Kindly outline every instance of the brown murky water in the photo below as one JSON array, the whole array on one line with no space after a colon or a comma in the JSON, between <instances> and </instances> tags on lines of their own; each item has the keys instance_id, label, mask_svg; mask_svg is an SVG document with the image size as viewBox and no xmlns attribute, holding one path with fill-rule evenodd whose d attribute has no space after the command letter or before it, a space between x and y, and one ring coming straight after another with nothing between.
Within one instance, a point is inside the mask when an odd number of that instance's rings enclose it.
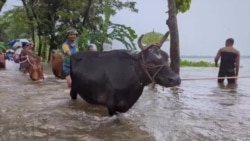
<instances>
[{"instance_id":1,"label":"brown murky water","mask_svg":"<svg viewBox=\"0 0 250 141\"><path fill-rule=\"evenodd\" d=\"M147 87L139 101L127 113L114 117L108 117L107 110L103 107L90 105L79 99L76 101L71 101L69 95L69 91L64 80L59 80L53 77L49 67L46 67L45 73L47 76L45 80L41 82L33 82L25 75L21 74L18 70L18 64L11 62L7 62L7 69L0 71L0 141L81 141L183 141L202 141L206 140L223 141L246 141L250 140L250 96L249 92L250 88L250 78L243 79L239 79L237 86L218 85L215 80L183 81L176 94L173 90L169 89L161 90L160 86L157 92ZM217 75L218 68L181 68L181 78L208 77L213 77ZM240 73L243 76L250 76L250 70L249 59L244 59Z\"/></svg>"}]
</instances>

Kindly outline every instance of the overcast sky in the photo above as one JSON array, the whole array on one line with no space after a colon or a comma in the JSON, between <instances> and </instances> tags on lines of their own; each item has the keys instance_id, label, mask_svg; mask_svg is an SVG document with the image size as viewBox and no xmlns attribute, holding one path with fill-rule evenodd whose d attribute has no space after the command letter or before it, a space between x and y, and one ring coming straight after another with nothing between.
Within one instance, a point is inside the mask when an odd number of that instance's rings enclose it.
<instances>
[{"instance_id":1,"label":"overcast sky","mask_svg":"<svg viewBox=\"0 0 250 141\"><path fill-rule=\"evenodd\" d=\"M192 0L192 2L190 10L182 14L178 14L178 22L180 41L180 47L181 55L205 55L214 56L219 48L224 46L225 40L230 37L235 39L235 46L241 53L241 55L250 55L250 10L249 6L250 4L250 0ZM139 10L139 13L133 13L127 10L122 10L114 17L111 18L114 23L126 24L124 25L130 26L136 31L138 35L149 32L153 31L164 33L169 29L165 23L165 22L168 17L166 13L167 9L167 0L134 0L138 2L136 6ZM4 6L3 11L10 9L14 5L19 5L21 4L20 0L6 0L9 2ZM116 42L113 43L114 48L123 48L123 45ZM164 50L169 51L169 44L168 42L164 44Z\"/></svg>"},{"instance_id":2,"label":"overcast sky","mask_svg":"<svg viewBox=\"0 0 250 141\"><path fill-rule=\"evenodd\" d=\"M235 47L240 51L242 55L250 55L250 10L249 6L250 4L250 0L192 0L192 2L190 10L182 14L178 14L178 22L180 41L180 50L181 55L205 55L214 56L219 48L224 46L225 40L230 37L235 38ZM146 33L152 31L153 29L158 32L165 33L168 29L165 22L168 16L165 12L167 11L167 0L148 0L140 1L138 0L137 7L139 9L139 13L135 14L130 12L127 10L122 11L113 18L113 21L126 24L134 28L138 34ZM164 50L169 51L169 43L165 43Z\"/></svg>"}]
</instances>

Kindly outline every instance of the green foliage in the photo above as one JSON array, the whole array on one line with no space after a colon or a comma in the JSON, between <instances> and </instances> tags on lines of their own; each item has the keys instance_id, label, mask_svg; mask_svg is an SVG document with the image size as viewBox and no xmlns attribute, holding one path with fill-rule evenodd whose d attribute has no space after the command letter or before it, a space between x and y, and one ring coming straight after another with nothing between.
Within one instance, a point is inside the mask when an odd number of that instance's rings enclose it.
<instances>
[{"instance_id":1,"label":"green foliage","mask_svg":"<svg viewBox=\"0 0 250 141\"><path fill-rule=\"evenodd\" d=\"M179 12L183 13L190 9L191 0L176 0L176 7L178 11Z\"/></svg>"},{"instance_id":2,"label":"green foliage","mask_svg":"<svg viewBox=\"0 0 250 141\"><path fill-rule=\"evenodd\" d=\"M28 24L29 21L25 12L23 8L21 7L15 7L15 8L11 10L4 13L4 15L0 16L0 40L7 42L13 39L18 38L31 38L31 35Z\"/></svg>"},{"instance_id":3,"label":"green foliage","mask_svg":"<svg viewBox=\"0 0 250 141\"><path fill-rule=\"evenodd\" d=\"M7 49L6 44L4 42L0 42L0 52L5 52Z\"/></svg>"},{"instance_id":4,"label":"green foliage","mask_svg":"<svg viewBox=\"0 0 250 141\"><path fill-rule=\"evenodd\" d=\"M80 51L85 51L87 50L87 46L90 44L91 40L95 39L95 35L95 33L93 32L89 32L88 29L84 28L82 28L81 31L81 33L78 38L78 46ZM98 36L96 36L96 37L100 37Z\"/></svg>"},{"instance_id":5,"label":"green foliage","mask_svg":"<svg viewBox=\"0 0 250 141\"><path fill-rule=\"evenodd\" d=\"M185 60L181 60L180 65L182 67L213 67L216 65L214 63L203 61L199 61L197 62Z\"/></svg>"},{"instance_id":6,"label":"green foliage","mask_svg":"<svg viewBox=\"0 0 250 141\"><path fill-rule=\"evenodd\" d=\"M42 0L21 0L27 4L27 9L30 12L37 24L37 35L39 36L50 37L49 44L51 49L61 48L60 47L66 36L65 31L70 28L74 28L78 30L79 34L78 43L80 50L85 50L85 49L89 43L93 43L97 45L98 49L101 50L101 45L105 42L112 42L113 40L117 40L121 42L129 49L134 49L135 45L133 44L133 40L137 37L134 30L124 25L118 25L110 22L110 17L115 15L118 10L125 8L129 8L131 11L135 12L139 11L135 7L136 2L125 2L117 0L76 0L72 1L64 0Z\"/></svg>"},{"instance_id":7,"label":"green foliage","mask_svg":"<svg viewBox=\"0 0 250 141\"><path fill-rule=\"evenodd\" d=\"M115 40L119 41L124 44L127 49L130 50L135 50L136 48L135 44L133 42L137 37L137 35L135 31L130 27L128 27L124 25L119 24L115 24L111 23L110 28L111 31L108 35L109 39L109 41Z\"/></svg>"},{"instance_id":8,"label":"green foliage","mask_svg":"<svg viewBox=\"0 0 250 141\"><path fill-rule=\"evenodd\" d=\"M161 39L163 35L163 34L156 32L152 31L154 32L151 32L147 33L143 36L142 43L147 44L151 44L158 43Z\"/></svg>"},{"instance_id":9,"label":"green foliage","mask_svg":"<svg viewBox=\"0 0 250 141\"><path fill-rule=\"evenodd\" d=\"M126 48L130 50L134 50L136 48L134 43L133 42L137 37L136 33L135 32L131 27L127 27L124 25L112 23L110 20L110 17L115 14L115 9L112 8L115 7L118 9L121 9L123 4L123 3L118 1L112 0L105 0L103 4L104 4L104 19L100 27L100 31L101 31L100 35L101 38L98 46L101 46L104 42L108 43L112 43L113 40L117 40L124 44ZM125 3L124 6L127 6L128 3Z\"/></svg>"},{"instance_id":10,"label":"green foliage","mask_svg":"<svg viewBox=\"0 0 250 141\"><path fill-rule=\"evenodd\" d=\"M100 32L96 32L92 30L86 28L82 28L80 31L81 33L78 38L78 45L81 51L82 50L87 50L88 45L90 44L94 44L96 45L98 50L102 50L102 45L104 42L108 43L112 43L113 40L117 40L123 43L125 47L129 50L135 50L135 45L133 42L137 37L137 36L134 30L130 27L128 27L124 25L110 23L109 28L110 30L106 33Z\"/></svg>"},{"instance_id":11,"label":"green foliage","mask_svg":"<svg viewBox=\"0 0 250 141\"><path fill-rule=\"evenodd\" d=\"M119 10L123 8L130 8L132 12L133 11L137 12L137 9L134 8L135 4L135 2L122 2L115 0L100 0L96 1L92 1L94 2L88 12L89 12L88 16L87 17L83 17L83 15L80 15L81 18L86 20L88 22L84 25L86 26L79 25L81 26L75 26L71 25L71 27L75 27L79 31L78 44L80 50L87 50L87 46L91 43L91 44L95 44L97 46L98 50L102 50L102 45L104 42L108 43L112 43L113 40L117 40L123 43L127 49L135 49L135 46L133 42L137 37L134 30L130 27L128 27L124 25L112 23L110 20L111 16L115 15L117 10ZM66 24L62 24L59 28L61 32L66 28L64 25L70 25L66 19L68 18L63 17L65 18L64 20L58 19L61 21L65 23ZM60 39L63 37L61 33L59 33ZM87 4L85 2L85 9L87 9ZM65 13L61 11L61 13L59 14Z\"/></svg>"}]
</instances>

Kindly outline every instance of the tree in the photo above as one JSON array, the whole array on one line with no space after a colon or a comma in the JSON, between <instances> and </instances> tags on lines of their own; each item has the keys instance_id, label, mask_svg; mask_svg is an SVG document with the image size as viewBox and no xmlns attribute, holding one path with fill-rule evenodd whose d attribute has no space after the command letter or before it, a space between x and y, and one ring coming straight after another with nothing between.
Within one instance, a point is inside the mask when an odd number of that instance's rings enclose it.
<instances>
[{"instance_id":1,"label":"tree","mask_svg":"<svg viewBox=\"0 0 250 141\"><path fill-rule=\"evenodd\" d=\"M135 2L122 2L118 0L76 0L72 1L64 0L22 0L23 4L25 8L30 21L35 21L36 31L39 41L39 45L38 54L40 55L42 51L42 45L41 40L49 42L49 50L55 49L59 47L65 39L67 29L69 29L69 27L77 29L80 35L79 38L80 43L80 49L84 49L88 43L96 43L100 49L103 42L110 41L115 39L124 43L126 47L131 48L136 47L133 45L133 41L136 37L136 33L131 28L124 25L115 24L110 22L110 16L116 15L116 11L124 8L128 8L136 12L135 6ZM30 23L30 28L32 25Z\"/></svg>"},{"instance_id":2,"label":"tree","mask_svg":"<svg viewBox=\"0 0 250 141\"><path fill-rule=\"evenodd\" d=\"M106 0L104 1L103 2L103 11L104 17L101 24L100 28L101 32L100 46L102 46L103 43L112 43L113 40L117 40L124 44L127 49L133 50L136 48L134 42L133 44L133 40L137 38L137 36L132 28L125 26L126 25L112 23L110 20L111 16L115 15L116 13L116 9L122 8L122 4L125 7L129 7L136 12L138 11L134 8L134 7L133 3L122 3L118 1L114 0ZM126 39L126 38L129 40L128 42ZM130 6L131 4L132 6L132 7Z\"/></svg>"},{"instance_id":3,"label":"tree","mask_svg":"<svg viewBox=\"0 0 250 141\"><path fill-rule=\"evenodd\" d=\"M128 27L122 24L118 24L110 22L110 17L115 15L118 10L125 8L129 8L132 12L137 12L138 10L134 8L135 6L135 2L123 2L116 0L98 0L98 2L94 1L90 7L88 13L90 14L86 17L83 18L90 22L84 22L84 26L85 25L82 29L80 39L80 44L83 49L90 43L93 43L97 45L98 50L102 50L102 44L105 42L110 43L114 40L117 40L124 44L126 48L131 50L135 49L135 46L133 42L137 37L137 36L134 30L130 27Z\"/></svg>"},{"instance_id":4,"label":"tree","mask_svg":"<svg viewBox=\"0 0 250 141\"><path fill-rule=\"evenodd\" d=\"M32 36L32 40L34 43L35 45L35 24L33 19L34 19L32 15L32 14L27 7L27 5L25 1L26 0L22 0L24 7L25 11L26 11L27 18L29 21L28 22L29 28L30 26L30 31Z\"/></svg>"},{"instance_id":5,"label":"tree","mask_svg":"<svg viewBox=\"0 0 250 141\"><path fill-rule=\"evenodd\" d=\"M0 13L2 9L2 8L6 2L8 0L0 0Z\"/></svg>"},{"instance_id":6,"label":"tree","mask_svg":"<svg viewBox=\"0 0 250 141\"><path fill-rule=\"evenodd\" d=\"M168 7L169 11L168 12L169 18L167 19L166 24L168 25L170 32L170 56L171 62L170 66L173 70L174 71L179 74L180 66L180 55L179 42L179 38L177 18L177 13L179 12L183 12L187 11L190 7L191 0L168 0Z\"/></svg>"},{"instance_id":7,"label":"tree","mask_svg":"<svg viewBox=\"0 0 250 141\"><path fill-rule=\"evenodd\" d=\"M16 38L26 38L30 39L31 37L31 32L30 32L28 23L29 21L26 15L25 11L23 7L15 7L11 10L7 11L2 15L0 17L0 41L8 42L9 41Z\"/></svg>"},{"instance_id":8,"label":"tree","mask_svg":"<svg viewBox=\"0 0 250 141\"><path fill-rule=\"evenodd\" d=\"M4 42L0 42L0 52L5 52L7 50L6 46Z\"/></svg>"}]
</instances>

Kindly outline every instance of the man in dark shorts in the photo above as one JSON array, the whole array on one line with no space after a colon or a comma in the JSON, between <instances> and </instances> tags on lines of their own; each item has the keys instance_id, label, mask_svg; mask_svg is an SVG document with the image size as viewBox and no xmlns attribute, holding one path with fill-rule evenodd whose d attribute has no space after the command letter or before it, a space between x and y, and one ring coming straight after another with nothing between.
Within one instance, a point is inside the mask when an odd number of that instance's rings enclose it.
<instances>
[{"instance_id":1,"label":"man in dark shorts","mask_svg":"<svg viewBox=\"0 0 250 141\"><path fill-rule=\"evenodd\" d=\"M218 77L233 77L238 76L239 71L240 59L240 52L233 47L234 41L234 39L232 38L228 38L226 41L225 45L227 45L224 47L219 49L217 54L215 58L215 64L216 68L218 65L218 61L220 58L220 65L219 70ZM228 83L232 84L236 83L237 78L228 78ZM224 78L218 78L218 83L222 83L224 82Z\"/></svg>"}]
</instances>

